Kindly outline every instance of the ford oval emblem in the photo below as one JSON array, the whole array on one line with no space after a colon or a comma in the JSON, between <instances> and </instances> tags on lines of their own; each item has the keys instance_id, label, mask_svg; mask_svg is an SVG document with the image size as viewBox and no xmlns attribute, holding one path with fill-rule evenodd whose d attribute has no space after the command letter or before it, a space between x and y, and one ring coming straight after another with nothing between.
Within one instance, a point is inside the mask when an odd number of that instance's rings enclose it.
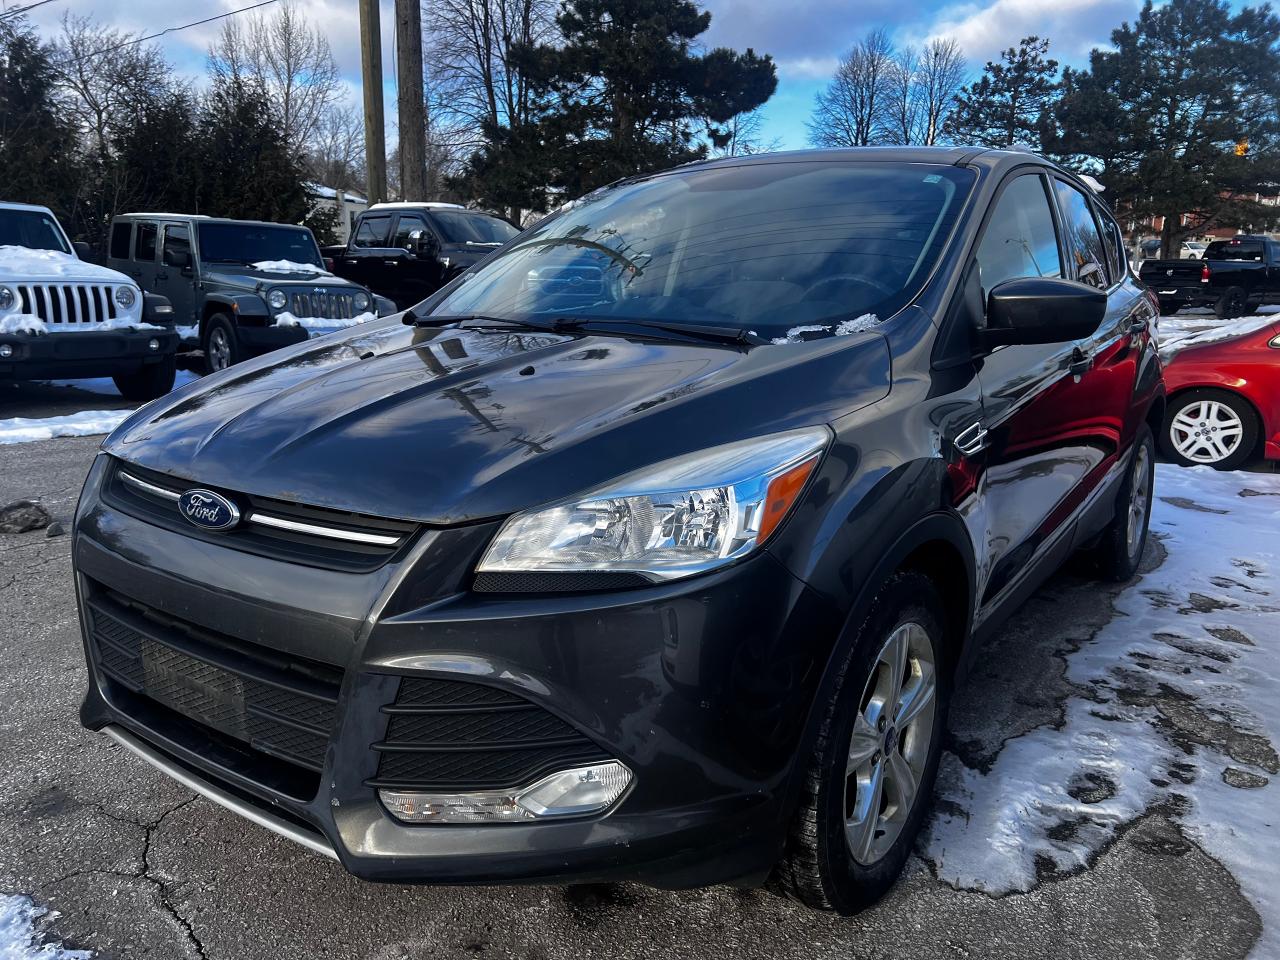
<instances>
[{"instance_id":1,"label":"ford oval emblem","mask_svg":"<svg viewBox=\"0 0 1280 960\"><path fill-rule=\"evenodd\" d=\"M192 524L209 530L224 530L235 526L240 521L240 512L237 506L227 498L213 491L198 488L185 491L178 500L180 513Z\"/></svg>"}]
</instances>

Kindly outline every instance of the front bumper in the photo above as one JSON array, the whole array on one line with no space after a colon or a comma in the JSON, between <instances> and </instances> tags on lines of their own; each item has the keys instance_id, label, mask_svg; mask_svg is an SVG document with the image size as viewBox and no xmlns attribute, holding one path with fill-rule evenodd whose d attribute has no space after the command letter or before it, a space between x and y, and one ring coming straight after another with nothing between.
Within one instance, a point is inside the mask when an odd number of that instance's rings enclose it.
<instances>
[{"instance_id":1,"label":"front bumper","mask_svg":"<svg viewBox=\"0 0 1280 960\"><path fill-rule=\"evenodd\" d=\"M199 791L319 850L330 851L350 872L370 880L453 883L632 879L667 888L762 880L781 852L798 748L824 657L819 651L838 631L832 610L767 554L715 574L678 583L604 594L485 596L468 591L470 572L497 524L420 532L408 551L369 571L319 569L243 552L156 525L116 509L99 494L106 458L98 458L77 511L73 557L91 679L80 717L87 728L108 731L167 772L180 771ZM374 786L384 769L372 745L388 738L388 706L406 678L462 682L515 694L567 724L635 774L629 793L604 816L537 823L406 825L394 820L378 800ZM283 764L158 708L108 677L90 634L89 605L107 590L203 630L331 668L341 675L335 718L318 776L300 781L282 777Z\"/></svg>"},{"instance_id":2,"label":"front bumper","mask_svg":"<svg viewBox=\"0 0 1280 960\"><path fill-rule=\"evenodd\" d=\"M9 345L13 352L10 357L0 358L0 379L32 379L105 377L132 373L149 364L158 363L173 355L178 345L178 335L170 328L155 330L123 328L96 332L55 332L40 334L0 334L0 345ZM149 344L153 340L160 341L159 349L152 350Z\"/></svg>"}]
</instances>

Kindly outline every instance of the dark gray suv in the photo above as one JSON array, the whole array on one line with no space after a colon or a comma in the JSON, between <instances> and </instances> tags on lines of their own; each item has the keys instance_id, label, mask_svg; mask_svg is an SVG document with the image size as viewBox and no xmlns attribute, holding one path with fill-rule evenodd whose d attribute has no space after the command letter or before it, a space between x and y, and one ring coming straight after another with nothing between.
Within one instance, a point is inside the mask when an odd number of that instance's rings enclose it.
<instances>
[{"instance_id":1,"label":"dark gray suv","mask_svg":"<svg viewBox=\"0 0 1280 960\"><path fill-rule=\"evenodd\" d=\"M371 293L367 288L327 272L312 231L301 226L164 213L130 213L114 218L107 258L107 265L134 278L142 289L165 296L171 301L184 348L202 350L208 373L223 369L240 360L394 312L394 304Z\"/></svg>"}]
</instances>

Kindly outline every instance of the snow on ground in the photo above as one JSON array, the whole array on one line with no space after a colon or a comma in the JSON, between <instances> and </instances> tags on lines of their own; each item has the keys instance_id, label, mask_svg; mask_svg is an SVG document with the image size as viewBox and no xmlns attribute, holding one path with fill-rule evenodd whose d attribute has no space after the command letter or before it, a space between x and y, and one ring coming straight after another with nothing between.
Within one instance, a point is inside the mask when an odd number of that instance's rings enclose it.
<instances>
[{"instance_id":1,"label":"snow on ground","mask_svg":"<svg viewBox=\"0 0 1280 960\"><path fill-rule=\"evenodd\" d=\"M1164 563L1119 594L1116 618L1068 658L1067 677L1081 692L1066 702L1061 727L1042 727L1008 742L987 773L967 767L954 755L945 753L939 780L940 804L921 847L942 881L995 895L1031 889L1041 874L1067 872L1090 863L1126 823L1157 806L1234 875L1262 918L1265 929L1252 956L1280 958L1280 887L1275 880L1280 857L1280 675L1280 501L1280 476L1218 472L1206 467L1158 465L1152 531L1168 551Z\"/></svg>"},{"instance_id":2,"label":"snow on ground","mask_svg":"<svg viewBox=\"0 0 1280 960\"><path fill-rule=\"evenodd\" d=\"M1160 356L1166 363L1177 353L1186 348L1224 340L1249 334L1261 329L1272 327L1280 328L1280 318L1263 308L1258 314L1231 320L1221 320L1212 315L1189 313L1160 317L1157 324L1157 339Z\"/></svg>"},{"instance_id":3,"label":"snow on ground","mask_svg":"<svg viewBox=\"0 0 1280 960\"><path fill-rule=\"evenodd\" d=\"M276 315L275 322L276 326L300 326L306 329L316 336L377 319L376 314L370 312L366 312L349 319L305 317L297 317L286 311Z\"/></svg>"},{"instance_id":4,"label":"snow on ground","mask_svg":"<svg viewBox=\"0 0 1280 960\"><path fill-rule=\"evenodd\" d=\"M259 261L252 264L253 268L260 271L286 274L291 273L301 273L317 275L330 276L329 271L310 263L304 263L287 260Z\"/></svg>"},{"instance_id":5,"label":"snow on ground","mask_svg":"<svg viewBox=\"0 0 1280 960\"><path fill-rule=\"evenodd\" d=\"M67 415L44 418L27 418L19 417L0 420L0 444L22 443L61 437L107 434L133 413L132 409L116 410L86 410Z\"/></svg>"},{"instance_id":6,"label":"snow on ground","mask_svg":"<svg viewBox=\"0 0 1280 960\"><path fill-rule=\"evenodd\" d=\"M56 916L45 908L36 906L30 898L24 896L0 895L0 960L91 960L92 954L86 951L68 950L56 944L47 942L42 929Z\"/></svg>"}]
</instances>

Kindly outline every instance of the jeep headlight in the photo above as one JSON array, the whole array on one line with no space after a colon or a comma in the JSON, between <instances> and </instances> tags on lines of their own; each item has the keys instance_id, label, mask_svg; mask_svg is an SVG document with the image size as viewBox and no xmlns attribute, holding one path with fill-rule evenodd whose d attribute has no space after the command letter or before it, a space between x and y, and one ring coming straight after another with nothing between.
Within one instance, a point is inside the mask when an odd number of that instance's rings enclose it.
<instances>
[{"instance_id":1,"label":"jeep headlight","mask_svg":"<svg viewBox=\"0 0 1280 960\"><path fill-rule=\"evenodd\" d=\"M117 304L123 308L128 309L132 307L136 301L136 294L134 288L128 285L115 287L114 298Z\"/></svg>"},{"instance_id":2,"label":"jeep headlight","mask_svg":"<svg viewBox=\"0 0 1280 960\"><path fill-rule=\"evenodd\" d=\"M714 569L750 554L773 534L797 501L831 436L824 427L782 433L716 447L656 464L565 501L515 515L506 522L478 566L481 573L610 571L640 574L654 581L671 580Z\"/></svg>"},{"instance_id":3,"label":"jeep headlight","mask_svg":"<svg viewBox=\"0 0 1280 960\"><path fill-rule=\"evenodd\" d=\"M362 313L369 309L371 301L369 295L363 291L357 291L353 297L353 306L356 311Z\"/></svg>"},{"instance_id":4,"label":"jeep headlight","mask_svg":"<svg viewBox=\"0 0 1280 960\"><path fill-rule=\"evenodd\" d=\"M0 312L6 312L12 309L16 303L17 299L12 289L6 286L0 285Z\"/></svg>"},{"instance_id":5,"label":"jeep headlight","mask_svg":"<svg viewBox=\"0 0 1280 960\"><path fill-rule=\"evenodd\" d=\"M287 305L287 294L282 289L272 289L267 296L267 302L270 308L274 310L281 310Z\"/></svg>"}]
</instances>

